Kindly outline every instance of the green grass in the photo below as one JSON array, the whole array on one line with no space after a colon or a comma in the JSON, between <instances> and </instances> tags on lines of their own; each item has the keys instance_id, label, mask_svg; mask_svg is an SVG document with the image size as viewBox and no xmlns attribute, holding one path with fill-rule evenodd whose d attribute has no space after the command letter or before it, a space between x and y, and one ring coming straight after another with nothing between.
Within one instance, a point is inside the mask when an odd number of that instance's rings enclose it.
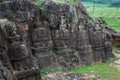
<instances>
[{"instance_id":1,"label":"green grass","mask_svg":"<svg viewBox=\"0 0 120 80\"><path fill-rule=\"evenodd\" d=\"M104 19L109 26L114 29L118 32L120 32L120 19L118 18L108 18L104 17Z\"/></svg>"},{"instance_id":2,"label":"green grass","mask_svg":"<svg viewBox=\"0 0 120 80\"><path fill-rule=\"evenodd\" d=\"M119 8L117 12L117 8L113 7L109 7L108 8L109 4L100 4L96 3L95 5L95 7L96 5L95 10L93 14L93 3L87 2L85 2L83 3L86 8L88 12L91 17L96 18L103 17L103 18L110 27L114 29L118 32L120 32L120 14L119 16L120 12L120 10Z\"/></svg>"},{"instance_id":3,"label":"green grass","mask_svg":"<svg viewBox=\"0 0 120 80\"><path fill-rule=\"evenodd\" d=\"M77 68L69 70L61 70L63 69L59 70L42 70L41 73L42 78L43 77L48 74L59 72L72 72L82 75L87 74L91 74L95 75L100 76L100 80L119 80L120 78L120 72L118 71L117 70L117 69L110 65L113 64L113 61L110 62L104 63L94 65L86 66L85 66L81 68Z\"/></svg>"},{"instance_id":4,"label":"green grass","mask_svg":"<svg viewBox=\"0 0 120 80\"><path fill-rule=\"evenodd\" d=\"M80 75L86 74L90 74L99 75L102 79L106 79L111 80L112 79L116 80L120 79L120 72L116 71L118 70L113 67L109 65L111 65L111 62L107 62L109 63L104 63L95 65L87 66L81 68L73 69L72 71L78 74L82 74Z\"/></svg>"},{"instance_id":5,"label":"green grass","mask_svg":"<svg viewBox=\"0 0 120 80\"><path fill-rule=\"evenodd\" d=\"M74 5L78 6L78 0L51 0L59 3L70 3ZM39 3L41 3L45 0L36 0L38 4Z\"/></svg>"},{"instance_id":6,"label":"green grass","mask_svg":"<svg viewBox=\"0 0 120 80\"><path fill-rule=\"evenodd\" d=\"M52 0L59 3L70 3L76 6L78 6L78 0Z\"/></svg>"},{"instance_id":7,"label":"green grass","mask_svg":"<svg viewBox=\"0 0 120 80\"><path fill-rule=\"evenodd\" d=\"M39 3L41 3L45 0L36 0L38 4Z\"/></svg>"}]
</instances>

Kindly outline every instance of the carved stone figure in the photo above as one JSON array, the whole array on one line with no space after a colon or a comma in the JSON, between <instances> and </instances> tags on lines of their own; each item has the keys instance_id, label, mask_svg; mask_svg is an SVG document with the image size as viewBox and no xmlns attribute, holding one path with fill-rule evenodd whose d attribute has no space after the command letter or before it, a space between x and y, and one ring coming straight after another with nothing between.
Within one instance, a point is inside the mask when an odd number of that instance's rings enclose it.
<instances>
[{"instance_id":1,"label":"carved stone figure","mask_svg":"<svg viewBox=\"0 0 120 80\"><path fill-rule=\"evenodd\" d=\"M74 5L68 3L68 4L57 3L51 0L47 0L43 1L42 5L43 10L40 9L37 3L32 0L11 0L6 2L4 1L0 2L0 62L2 62L4 69L0 67L0 78L4 80L41 80L39 73L40 73L40 70L57 69L67 69L76 68L81 66L104 62L111 60L114 56L112 53L112 48L105 34L102 29L100 24L90 18L89 16L82 5L77 6L76 8ZM5 74L1 73L1 69L2 71L8 74L8 76Z\"/></svg>"},{"instance_id":2,"label":"carved stone figure","mask_svg":"<svg viewBox=\"0 0 120 80\"><path fill-rule=\"evenodd\" d=\"M3 35L5 35L6 45L8 48L8 52L7 54L10 60L12 67L14 71L13 73L14 75L18 75L19 74L19 76L15 76L15 79L20 80L25 78L25 76L28 80L30 76L34 76L39 74L39 72L35 69L38 69L38 67L33 64L35 63L31 63L34 61L30 58L32 58L30 50L28 45L22 41L22 39L21 35L20 35L18 30L15 24L11 22L7 22L7 21L5 22L0 24L1 26L1 30L2 28ZM30 79L32 80L36 80L35 79L39 80L39 77L36 78L35 76L34 79ZM27 72L31 72L31 74L29 73L28 75ZM19 73L21 72L22 72L24 73ZM35 71L37 72L34 72ZM22 77L19 77L20 76Z\"/></svg>"}]
</instances>

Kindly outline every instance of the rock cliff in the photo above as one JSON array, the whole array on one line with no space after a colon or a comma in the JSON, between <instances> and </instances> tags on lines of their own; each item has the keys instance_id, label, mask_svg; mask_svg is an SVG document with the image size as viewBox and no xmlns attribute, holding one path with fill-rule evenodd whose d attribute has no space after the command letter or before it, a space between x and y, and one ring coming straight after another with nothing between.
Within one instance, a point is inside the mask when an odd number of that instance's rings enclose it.
<instances>
[{"instance_id":1,"label":"rock cliff","mask_svg":"<svg viewBox=\"0 0 120 80\"><path fill-rule=\"evenodd\" d=\"M3 65L9 73L8 77L12 78L16 80L40 80L39 74L39 70L57 69L64 68L62 69L67 69L79 67L86 65L94 64L99 63L105 62L113 58L114 56L112 53L111 43L107 40L106 34L104 33L103 29L100 24L97 23L89 17L87 13L81 3L78 7L68 3L57 3L50 0L45 0L40 7L33 1L25 0L11 0L9 1L2 1L0 4L0 60L3 64Z\"/></svg>"}]
</instances>

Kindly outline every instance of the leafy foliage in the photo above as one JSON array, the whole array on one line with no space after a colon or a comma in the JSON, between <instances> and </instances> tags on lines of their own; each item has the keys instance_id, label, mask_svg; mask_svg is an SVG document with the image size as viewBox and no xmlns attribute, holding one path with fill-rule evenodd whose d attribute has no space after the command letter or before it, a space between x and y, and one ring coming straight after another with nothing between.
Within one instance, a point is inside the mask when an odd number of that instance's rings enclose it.
<instances>
[{"instance_id":1,"label":"leafy foliage","mask_svg":"<svg viewBox=\"0 0 120 80\"><path fill-rule=\"evenodd\" d=\"M68 2L75 5L78 5L78 0L51 0L54 1L64 3L68 3ZM39 3L41 3L45 0L35 0Z\"/></svg>"},{"instance_id":2,"label":"leafy foliage","mask_svg":"<svg viewBox=\"0 0 120 80\"><path fill-rule=\"evenodd\" d=\"M77 5L78 5L78 0L69 0L70 2L71 3Z\"/></svg>"},{"instance_id":3,"label":"leafy foliage","mask_svg":"<svg viewBox=\"0 0 120 80\"><path fill-rule=\"evenodd\" d=\"M52 0L54 1L62 3L70 3L74 5L78 6L78 0Z\"/></svg>"},{"instance_id":4,"label":"leafy foliage","mask_svg":"<svg viewBox=\"0 0 120 80\"><path fill-rule=\"evenodd\" d=\"M59 3L70 3L76 6L78 6L78 0L51 0ZM44 6L43 8L40 4L45 0L36 0L37 4L38 3L40 7L39 7L41 11L44 11Z\"/></svg>"},{"instance_id":5,"label":"leafy foliage","mask_svg":"<svg viewBox=\"0 0 120 80\"><path fill-rule=\"evenodd\" d=\"M120 48L120 44L117 44L116 47Z\"/></svg>"},{"instance_id":6,"label":"leafy foliage","mask_svg":"<svg viewBox=\"0 0 120 80\"><path fill-rule=\"evenodd\" d=\"M39 3L41 3L45 0L36 0L38 4Z\"/></svg>"}]
</instances>

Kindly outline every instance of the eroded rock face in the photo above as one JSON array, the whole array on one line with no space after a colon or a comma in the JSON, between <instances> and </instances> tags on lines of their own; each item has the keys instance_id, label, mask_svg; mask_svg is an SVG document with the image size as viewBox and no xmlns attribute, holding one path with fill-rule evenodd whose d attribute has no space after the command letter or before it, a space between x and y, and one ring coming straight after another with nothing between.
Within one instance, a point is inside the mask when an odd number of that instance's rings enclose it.
<instances>
[{"instance_id":1,"label":"eroded rock face","mask_svg":"<svg viewBox=\"0 0 120 80\"><path fill-rule=\"evenodd\" d=\"M6 3L4 2L0 4L0 22L1 40L0 44L1 49L0 54L0 60L10 73L12 77L10 78L14 78L18 80L40 80L39 75L39 70L55 69L62 68L67 69L98 63L105 62L113 58L114 57L112 53L111 46L105 35L101 26L93 21L87 14L87 13L82 5L81 4L78 8L70 4L65 4L57 3L50 1L45 1L42 6L43 10L41 11L38 6L34 2L30 2L26 0L21 0L15 1L17 0L10 1ZM3 62L6 61L6 63Z\"/></svg>"},{"instance_id":2,"label":"eroded rock face","mask_svg":"<svg viewBox=\"0 0 120 80\"><path fill-rule=\"evenodd\" d=\"M2 63L0 61L0 80L10 80L10 79L4 68Z\"/></svg>"},{"instance_id":3,"label":"eroded rock face","mask_svg":"<svg viewBox=\"0 0 120 80\"><path fill-rule=\"evenodd\" d=\"M6 44L3 44L6 48L2 51L7 50L5 51L3 56L7 56L6 58L3 59L8 62L9 62L9 65L5 65L12 75L15 75L11 77L13 78L11 79L20 80L24 80L22 79L31 80L40 80L39 73L39 68L36 58L35 60L33 55L32 57L32 52L30 44L31 43L29 39L29 28L28 24L30 19L31 19L32 15L31 13L35 13L33 12L28 11L35 7L27 1L10 1L7 3L1 3L0 8L2 18L0 24L2 37L2 41ZM10 59L8 60L7 61L7 57ZM5 9L7 10L4 10ZM2 52L1 53L2 55Z\"/></svg>"}]
</instances>

